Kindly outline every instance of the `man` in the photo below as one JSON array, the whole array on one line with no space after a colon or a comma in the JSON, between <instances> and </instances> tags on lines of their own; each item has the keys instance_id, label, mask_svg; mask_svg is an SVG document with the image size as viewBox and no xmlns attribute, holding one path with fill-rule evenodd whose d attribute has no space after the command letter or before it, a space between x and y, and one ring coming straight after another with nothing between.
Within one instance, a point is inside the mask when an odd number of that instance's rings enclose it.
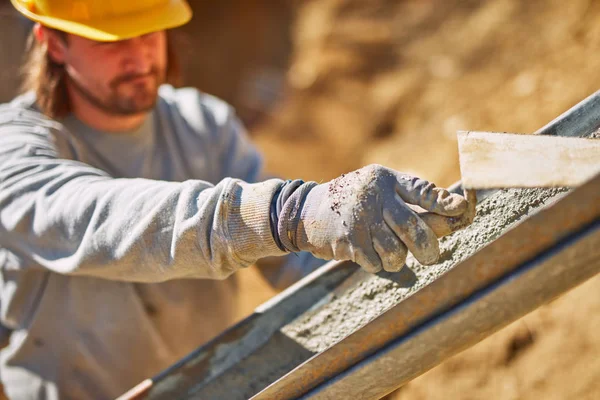
<instances>
[{"instance_id":1,"label":"man","mask_svg":"<svg viewBox=\"0 0 600 400\"><path fill-rule=\"evenodd\" d=\"M424 264L434 263L440 255L436 235L406 203L411 203L438 214L442 224L447 216L460 217L466 209L465 199L420 180L374 164L324 184L273 179L260 182L261 162L229 105L192 89L175 89L169 85L177 75L166 30L186 23L192 15L184 0L132 0L116 2L93 0L11 0L19 12L36 23L33 34L37 43L27 67L29 92L0 107L0 219L1 323L12 331L9 344L0 354L0 373L10 399L111 399L172 364L225 326L235 288L221 279L264 258L300 252L301 256L284 257L279 276L270 270L271 281L283 285L305 274L312 255L325 259L353 259L370 272L401 269L408 249Z\"/></svg>"}]
</instances>

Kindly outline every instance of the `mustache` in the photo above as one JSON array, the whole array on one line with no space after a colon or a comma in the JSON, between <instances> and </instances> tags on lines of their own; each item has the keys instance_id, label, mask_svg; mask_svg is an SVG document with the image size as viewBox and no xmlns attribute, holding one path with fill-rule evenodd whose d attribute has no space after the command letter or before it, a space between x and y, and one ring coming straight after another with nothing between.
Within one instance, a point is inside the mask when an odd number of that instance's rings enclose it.
<instances>
[{"instance_id":1,"label":"mustache","mask_svg":"<svg viewBox=\"0 0 600 400\"><path fill-rule=\"evenodd\" d=\"M140 78L152 76L158 80L160 74L159 70L156 66L152 66L149 72L141 74L139 73L130 73L119 76L111 81L110 86L111 88L115 88L121 84Z\"/></svg>"}]
</instances>

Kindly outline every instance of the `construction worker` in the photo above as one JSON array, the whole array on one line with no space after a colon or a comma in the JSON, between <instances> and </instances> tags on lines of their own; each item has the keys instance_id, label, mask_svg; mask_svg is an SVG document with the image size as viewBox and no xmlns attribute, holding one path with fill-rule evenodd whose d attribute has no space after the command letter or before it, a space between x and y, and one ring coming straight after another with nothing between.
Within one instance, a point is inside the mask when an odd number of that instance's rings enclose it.
<instances>
[{"instance_id":1,"label":"construction worker","mask_svg":"<svg viewBox=\"0 0 600 400\"><path fill-rule=\"evenodd\" d=\"M11 0L20 13L35 22L32 33L35 40L26 69L28 91L0 108L0 322L11 331L9 343L0 353L0 376L10 399L107 399L116 397L143 380L160 372L227 325L236 288L227 277L241 268L278 255L282 261L278 269L269 269L270 280L280 287L308 273L316 258L356 261L369 272L400 270L409 250L424 264L434 263L440 255L436 234L407 204L414 204L439 215L440 220L464 215L466 200L422 180L373 164L323 184L299 180L261 179L261 157L248 139L232 108L222 101L191 88L176 89L171 85L179 75L166 30L187 23L192 14L185 0Z\"/></svg>"}]
</instances>

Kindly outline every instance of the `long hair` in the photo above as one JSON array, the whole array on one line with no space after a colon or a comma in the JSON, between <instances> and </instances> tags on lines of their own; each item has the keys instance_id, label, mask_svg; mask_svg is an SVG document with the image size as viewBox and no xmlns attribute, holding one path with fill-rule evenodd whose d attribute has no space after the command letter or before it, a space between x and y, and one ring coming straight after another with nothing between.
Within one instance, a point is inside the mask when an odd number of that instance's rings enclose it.
<instances>
[{"instance_id":1,"label":"long hair","mask_svg":"<svg viewBox=\"0 0 600 400\"><path fill-rule=\"evenodd\" d=\"M71 107L66 84L66 74L64 65L57 63L50 57L46 45L37 41L32 30L27 42L27 53L22 70L23 76L23 82L21 86L21 92L35 91L37 105L42 112L51 118L56 119L65 118L71 111ZM182 82L181 66L175 52L175 40L172 32L167 30L167 56L166 83L176 86L180 86ZM67 33L46 27L46 29L56 32L63 41L67 42L68 38Z\"/></svg>"}]
</instances>

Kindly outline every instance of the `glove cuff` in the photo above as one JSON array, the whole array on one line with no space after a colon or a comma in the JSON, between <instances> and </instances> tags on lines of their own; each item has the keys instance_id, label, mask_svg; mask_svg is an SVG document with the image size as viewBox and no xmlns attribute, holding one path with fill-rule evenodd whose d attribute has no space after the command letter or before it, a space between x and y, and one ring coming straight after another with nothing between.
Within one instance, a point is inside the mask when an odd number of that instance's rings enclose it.
<instances>
[{"instance_id":1,"label":"glove cuff","mask_svg":"<svg viewBox=\"0 0 600 400\"><path fill-rule=\"evenodd\" d=\"M282 184L273 197L271 204L270 214L271 230L274 239L278 246L282 251L286 251L286 249L281 242L278 233L278 227L279 217L282 211L284 205L297 189L305 183L303 180L297 179L299 180L288 180Z\"/></svg>"},{"instance_id":2,"label":"glove cuff","mask_svg":"<svg viewBox=\"0 0 600 400\"><path fill-rule=\"evenodd\" d=\"M316 182L306 182L296 189L283 205L279 218L277 229L280 243L288 252L298 252L303 250L298 245L298 227L300 223L302 211L307 195L312 189L318 185Z\"/></svg>"}]
</instances>

